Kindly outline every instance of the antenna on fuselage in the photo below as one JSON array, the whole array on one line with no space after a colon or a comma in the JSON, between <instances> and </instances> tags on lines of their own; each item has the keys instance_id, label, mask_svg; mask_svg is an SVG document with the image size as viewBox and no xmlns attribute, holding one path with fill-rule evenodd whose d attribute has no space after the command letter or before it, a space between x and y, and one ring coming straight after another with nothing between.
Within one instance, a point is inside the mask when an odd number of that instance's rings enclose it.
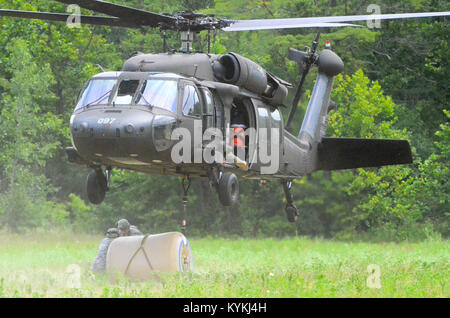
<instances>
[{"instance_id":1,"label":"antenna on fuselage","mask_svg":"<svg viewBox=\"0 0 450 318\"><path fill-rule=\"evenodd\" d=\"M105 71L101 65L99 64L95 64L94 66L99 68L102 72L106 72Z\"/></svg>"}]
</instances>

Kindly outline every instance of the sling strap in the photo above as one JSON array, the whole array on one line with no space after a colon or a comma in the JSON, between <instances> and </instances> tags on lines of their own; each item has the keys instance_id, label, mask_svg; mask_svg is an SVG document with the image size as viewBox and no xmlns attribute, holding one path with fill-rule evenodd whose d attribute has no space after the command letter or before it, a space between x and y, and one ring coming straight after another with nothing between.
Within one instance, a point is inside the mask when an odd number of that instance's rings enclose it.
<instances>
[{"instance_id":1,"label":"sling strap","mask_svg":"<svg viewBox=\"0 0 450 318\"><path fill-rule=\"evenodd\" d=\"M151 271L153 271L153 266L152 266L149 258L144 248L144 245L146 241L150 234L146 234L148 235L145 235L141 242L140 246L133 255L130 260L127 266L125 271L125 275L129 274L128 273L129 268L135 257L138 253L138 252L142 250L142 251Z\"/></svg>"}]
</instances>

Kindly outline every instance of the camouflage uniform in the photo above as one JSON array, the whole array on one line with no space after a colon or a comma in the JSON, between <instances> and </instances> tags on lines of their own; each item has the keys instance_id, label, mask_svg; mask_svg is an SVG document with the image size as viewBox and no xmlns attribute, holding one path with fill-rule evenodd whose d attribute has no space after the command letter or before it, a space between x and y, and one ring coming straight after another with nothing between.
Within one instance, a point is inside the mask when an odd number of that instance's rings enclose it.
<instances>
[{"instance_id":1,"label":"camouflage uniform","mask_svg":"<svg viewBox=\"0 0 450 318\"><path fill-rule=\"evenodd\" d=\"M120 236L130 236L143 235L138 229L136 226L132 225L125 219L122 219L117 222L117 227L120 234Z\"/></svg>"},{"instance_id":2,"label":"camouflage uniform","mask_svg":"<svg viewBox=\"0 0 450 318\"><path fill-rule=\"evenodd\" d=\"M115 238L122 236L130 236L143 235L136 226L130 224L125 218L117 222L117 228L112 228L107 231L107 236L102 242L99 247L99 251L97 256L92 264L92 271L99 273L105 273L106 267L106 259L108 250L111 243Z\"/></svg>"},{"instance_id":3,"label":"camouflage uniform","mask_svg":"<svg viewBox=\"0 0 450 318\"><path fill-rule=\"evenodd\" d=\"M97 273L101 273L104 274L106 269L106 259L108 250L111 243L114 239L120 236L118 229L114 228L112 228L107 231L106 236L107 236L102 242L99 247L99 251L95 259L92 264L92 271Z\"/></svg>"},{"instance_id":4,"label":"camouflage uniform","mask_svg":"<svg viewBox=\"0 0 450 318\"><path fill-rule=\"evenodd\" d=\"M136 226L132 225L130 227L130 232L129 234L130 236L143 235L143 233L139 231L139 230Z\"/></svg>"}]
</instances>

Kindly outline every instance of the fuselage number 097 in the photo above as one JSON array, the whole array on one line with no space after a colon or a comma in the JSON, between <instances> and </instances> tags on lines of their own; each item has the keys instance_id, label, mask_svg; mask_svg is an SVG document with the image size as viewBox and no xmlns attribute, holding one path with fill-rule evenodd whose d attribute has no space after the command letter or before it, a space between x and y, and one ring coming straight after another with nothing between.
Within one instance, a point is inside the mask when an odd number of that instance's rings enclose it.
<instances>
[{"instance_id":1,"label":"fuselage number 097","mask_svg":"<svg viewBox=\"0 0 450 318\"><path fill-rule=\"evenodd\" d=\"M115 118L101 118L98 120L98 124L111 124L117 119Z\"/></svg>"}]
</instances>

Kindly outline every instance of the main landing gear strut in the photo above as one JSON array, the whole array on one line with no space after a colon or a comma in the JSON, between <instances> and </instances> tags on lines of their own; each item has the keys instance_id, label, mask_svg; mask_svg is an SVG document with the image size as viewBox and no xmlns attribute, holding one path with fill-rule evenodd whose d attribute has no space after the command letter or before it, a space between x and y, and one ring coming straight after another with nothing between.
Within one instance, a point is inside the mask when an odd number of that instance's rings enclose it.
<instances>
[{"instance_id":1,"label":"main landing gear strut","mask_svg":"<svg viewBox=\"0 0 450 318\"><path fill-rule=\"evenodd\" d=\"M212 168L208 173L211 186L217 190L219 196L219 200L223 206L232 206L238 201L239 197L239 184L237 176L233 173L229 172L223 172L218 169ZM188 192L191 185L191 180L187 174L182 180L183 196L182 200L183 208L183 218L181 224L181 231L184 235L186 231L187 219L187 214Z\"/></svg>"},{"instance_id":2,"label":"main landing gear strut","mask_svg":"<svg viewBox=\"0 0 450 318\"><path fill-rule=\"evenodd\" d=\"M293 201L291 191L292 185L292 181L283 181L283 188L285 195L287 203L285 209L287 218L289 222L294 223L297 221L298 215L299 215L298 210L295 206Z\"/></svg>"},{"instance_id":3,"label":"main landing gear strut","mask_svg":"<svg viewBox=\"0 0 450 318\"><path fill-rule=\"evenodd\" d=\"M107 191L109 190L110 180L112 169L111 167L107 167L105 173L101 167L97 166L93 167L93 171L88 174L86 182L86 189L88 198L91 203L96 205L100 204L104 201Z\"/></svg>"}]
</instances>

